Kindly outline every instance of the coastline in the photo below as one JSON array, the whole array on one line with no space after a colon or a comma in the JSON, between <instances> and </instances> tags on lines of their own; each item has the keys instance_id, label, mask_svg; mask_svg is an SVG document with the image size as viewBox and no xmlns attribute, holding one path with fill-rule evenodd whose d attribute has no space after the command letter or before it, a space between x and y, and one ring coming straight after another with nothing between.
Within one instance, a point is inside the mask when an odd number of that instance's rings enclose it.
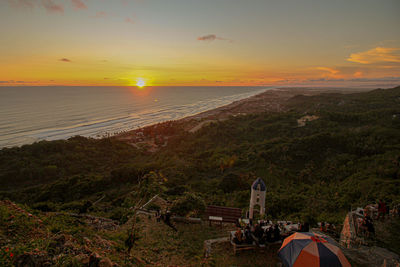
<instances>
[{"instance_id":1,"label":"coastline","mask_svg":"<svg viewBox=\"0 0 400 267\"><path fill-rule=\"evenodd\" d=\"M22 93L27 97L19 98L12 89L4 94L10 96L9 104L18 101L22 103L30 103L20 107L16 105L5 105L5 114L9 115L5 121L1 123L0 148L17 147L30 144L44 140L50 141L55 140L66 140L74 136L81 136L89 138L107 138L121 133L167 121L177 120L219 107L263 92L270 88L264 87L227 87L210 89L205 87L200 87L187 91L188 87L165 87L149 88L149 90L140 91L129 88L117 88L109 87L105 88L69 87L58 92L47 88L41 88L36 95L36 102L40 103L41 99L38 95L48 95L52 101L43 104L37 109L30 108L31 99L29 97L31 92L27 86ZM65 101L58 96L64 94L68 96ZM86 103L91 103L95 103L85 108ZM106 100L101 96L108 96ZM93 98L94 93L97 97Z\"/></svg>"},{"instance_id":2,"label":"coastline","mask_svg":"<svg viewBox=\"0 0 400 267\"><path fill-rule=\"evenodd\" d=\"M288 87L286 88L272 88L258 94L239 100L233 102L229 104L202 112L179 119L158 123L119 133L110 137L129 144L139 149L144 149L151 153L155 152L162 147L168 145L168 139L172 137L177 129L191 133L195 133L203 127L211 123L225 120L232 116L237 116L267 112L283 112L287 110L286 101L297 95L311 96L323 93L341 93L345 94L373 90L371 89L328 88L294 87Z\"/></svg>"},{"instance_id":3,"label":"coastline","mask_svg":"<svg viewBox=\"0 0 400 267\"><path fill-rule=\"evenodd\" d=\"M351 93L369 90L371 89L326 88L294 87L280 88L266 87L260 88L261 93L257 92L253 95L236 100L228 104L224 104L207 110L207 105L199 109L198 113L186 115L176 119L166 120L158 122L154 122L134 128L134 125L126 130L122 129L110 132L104 131L103 134L91 135L79 134L57 138L50 138L38 139L31 143L23 143L10 146L5 146L0 149L11 147L19 147L44 140L50 141L55 140L66 140L74 136L81 136L98 139L107 138L113 138L122 141L139 148L146 146L150 148L149 151L154 151L158 150L160 146L167 144L167 139L171 137L171 132L175 131L173 128L192 133L196 132L204 126L214 122L226 120L231 116L236 116L266 112L282 112L286 110L286 101L296 95L313 95L323 93Z\"/></svg>"}]
</instances>

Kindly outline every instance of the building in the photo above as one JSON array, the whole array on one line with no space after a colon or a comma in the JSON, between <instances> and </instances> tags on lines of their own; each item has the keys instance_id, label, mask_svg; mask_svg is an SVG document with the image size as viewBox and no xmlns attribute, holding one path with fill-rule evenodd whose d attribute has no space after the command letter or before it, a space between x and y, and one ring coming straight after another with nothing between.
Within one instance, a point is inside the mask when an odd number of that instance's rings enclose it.
<instances>
[{"instance_id":1,"label":"building","mask_svg":"<svg viewBox=\"0 0 400 267\"><path fill-rule=\"evenodd\" d=\"M254 208L257 206L259 207L259 211L260 215L266 214L265 213L265 204L266 188L265 184L261 178L257 178L253 183L251 187L251 194L249 210L249 219L253 219L254 212Z\"/></svg>"}]
</instances>

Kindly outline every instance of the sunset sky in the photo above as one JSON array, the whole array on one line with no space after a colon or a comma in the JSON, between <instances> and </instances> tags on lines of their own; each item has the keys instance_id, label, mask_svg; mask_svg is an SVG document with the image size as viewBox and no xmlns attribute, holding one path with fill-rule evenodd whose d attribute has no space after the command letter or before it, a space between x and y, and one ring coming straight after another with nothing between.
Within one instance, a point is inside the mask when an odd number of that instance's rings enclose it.
<instances>
[{"instance_id":1,"label":"sunset sky","mask_svg":"<svg viewBox=\"0 0 400 267\"><path fill-rule=\"evenodd\" d=\"M21 85L133 85L141 78L149 85L265 85L364 86L400 84L400 0L292 0L88 0L0 0L0 86Z\"/></svg>"}]
</instances>

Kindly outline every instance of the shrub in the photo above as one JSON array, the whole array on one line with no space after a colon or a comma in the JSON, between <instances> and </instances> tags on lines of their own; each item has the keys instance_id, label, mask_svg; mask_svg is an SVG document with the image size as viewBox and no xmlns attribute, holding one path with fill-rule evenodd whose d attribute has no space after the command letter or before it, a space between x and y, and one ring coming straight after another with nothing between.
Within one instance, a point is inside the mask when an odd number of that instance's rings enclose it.
<instances>
[{"instance_id":1,"label":"shrub","mask_svg":"<svg viewBox=\"0 0 400 267\"><path fill-rule=\"evenodd\" d=\"M114 208L110 216L111 219L118 221L122 224L126 223L128 221L130 213L129 210L125 209L126 208L116 207L118 208Z\"/></svg>"},{"instance_id":2,"label":"shrub","mask_svg":"<svg viewBox=\"0 0 400 267\"><path fill-rule=\"evenodd\" d=\"M205 207L206 207L204 200L199 196L193 193L186 192L183 196L174 201L173 205L171 209L171 212L181 216L187 216L192 215L197 216L201 214L205 211Z\"/></svg>"}]
</instances>

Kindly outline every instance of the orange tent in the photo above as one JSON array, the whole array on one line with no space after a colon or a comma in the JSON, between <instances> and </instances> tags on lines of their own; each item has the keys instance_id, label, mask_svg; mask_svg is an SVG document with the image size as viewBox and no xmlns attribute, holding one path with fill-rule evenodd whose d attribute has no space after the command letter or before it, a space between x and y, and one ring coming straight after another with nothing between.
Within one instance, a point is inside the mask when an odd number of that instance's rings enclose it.
<instances>
[{"instance_id":1,"label":"orange tent","mask_svg":"<svg viewBox=\"0 0 400 267\"><path fill-rule=\"evenodd\" d=\"M341 250L335 245L333 240L326 236L320 235L313 232L297 232L286 238L279 250L278 254L286 267L329 267L349 267L351 266Z\"/></svg>"}]
</instances>

